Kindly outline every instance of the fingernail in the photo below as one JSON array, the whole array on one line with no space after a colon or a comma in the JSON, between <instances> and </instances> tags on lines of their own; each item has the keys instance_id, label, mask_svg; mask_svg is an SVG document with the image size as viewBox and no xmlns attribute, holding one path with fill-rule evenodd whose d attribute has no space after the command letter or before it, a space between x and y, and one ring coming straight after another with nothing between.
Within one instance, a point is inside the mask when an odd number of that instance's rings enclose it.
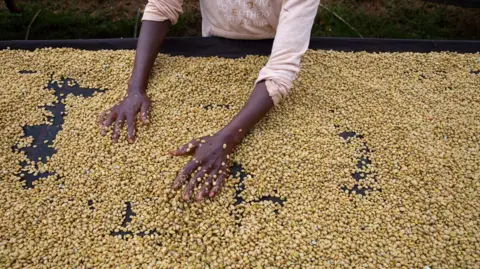
<instances>
[{"instance_id":1,"label":"fingernail","mask_svg":"<svg viewBox=\"0 0 480 269\"><path fill-rule=\"evenodd\" d=\"M130 144L133 143L134 143L134 139L133 138L129 138L128 141Z\"/></svg>"},{"instance_id":2,"label":"fingernail","mask_svg":"<svg viewBox=\"0 0 480 269\"><path fill-rule=\"evenodd\" d=\"M172 187L176 190L177 190L182 186L182 182L178 179L178 176L175 180L175 182L174 182Z\"/></svg>"},{"instance_id":3,"label":"fingernail","mask_svg":"<svg viewBox=\"0 0 480 269\"><path fill-rule=\"evenodd\" d=\"M213 198L215 194L214 192L210 192L209 196L211 197L209 198Z\"/></svg>"}]
</instances>

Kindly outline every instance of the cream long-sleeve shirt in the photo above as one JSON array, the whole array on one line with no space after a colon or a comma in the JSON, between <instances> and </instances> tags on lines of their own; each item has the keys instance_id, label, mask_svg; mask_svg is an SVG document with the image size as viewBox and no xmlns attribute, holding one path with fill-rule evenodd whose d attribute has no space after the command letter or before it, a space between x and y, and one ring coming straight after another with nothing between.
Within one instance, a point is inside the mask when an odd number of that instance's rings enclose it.
<instances>
[{"instance_id":1,"label":"cream long-sleeve shirt","mask_svg":"<svg viewBox=\"0 0 480 269\"><path fill-rule=\"evenodd\" d=\"M216 36L233 39L265 39L274 38L271 54L267 63L261 70L256 82L265 81L268 92L274 103L276 105L287 95L300 68L301 57L308 48L313 23L316 15L320 0L200 0L202 19L202 36ZM176 23L182 11L183 0L148 0L142 20L157 21L163 21L170 20L172 24Z\"/></svg>"}]
</instances>

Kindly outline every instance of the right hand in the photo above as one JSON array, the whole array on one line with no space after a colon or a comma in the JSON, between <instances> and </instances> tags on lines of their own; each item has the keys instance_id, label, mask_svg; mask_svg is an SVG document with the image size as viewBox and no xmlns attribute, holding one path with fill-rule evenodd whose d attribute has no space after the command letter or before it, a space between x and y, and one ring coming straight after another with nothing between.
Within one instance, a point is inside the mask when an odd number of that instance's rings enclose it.
<instances>
[{"instance_id":1,"label":"right hand","mask_svg":"<svg viewBox=\"0 0 480 269\"><path fill-rule=\"evenodd\" d=\"M127 122L128 132L128 142L132 144L135 140L135 132L136 116L140 111L140 118L143 124L149 124L148 112L151 102L145 93L137 92L132 92L127 94L124 99L110 109L104 111L100 114L98 122L101 131L101 135L105 136L109 127L114 123L113 128L112 141L117 142L120 136L120 132L125 121Z\"/></svg>"}]
</instances>

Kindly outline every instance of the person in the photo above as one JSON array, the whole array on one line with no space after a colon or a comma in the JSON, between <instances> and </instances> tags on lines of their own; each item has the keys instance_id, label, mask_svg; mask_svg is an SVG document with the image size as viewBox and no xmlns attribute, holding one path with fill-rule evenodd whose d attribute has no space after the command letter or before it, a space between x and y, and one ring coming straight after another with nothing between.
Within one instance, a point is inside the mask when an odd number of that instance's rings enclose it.
<instances>
[{"instance_id":1,"label":"person","mask_svg":"<svg viewBox=\"0 0 480 269\"><path fill-rule=\"evenodd\" d=\"M319 0L200 0L202 19L202 36L215 36L233 39L274 39L272 50L267 63L260 71L252 92L242 109L226 126L213 135L194 140L169 153L175 156L193 155L192 160L179 172L173 183L173 189L178 190L186 183L182 199L201 201L207 198L213 198L220 190L225 180L228 176L230 160L229 156L251 128L264 117L269 110L287 95L299 70L301 58L308 48L312 27L319 4ZM148 0L142 20L142 25L137 46L133 70L128 86L126 97L110 109L100 114L99 123L102 135L106 135L108 127L113 126L113 143L118 141L123 123L127 123L129 143L134 143L136 116L140 113L140 120L145 124L149 123L148 113L150 101L146 93L149 75L162 43L167 33L169 25L175 24L182 11L182 0ZM198 188L196 195L193 191Z\"/></svg>"}]
</instances>

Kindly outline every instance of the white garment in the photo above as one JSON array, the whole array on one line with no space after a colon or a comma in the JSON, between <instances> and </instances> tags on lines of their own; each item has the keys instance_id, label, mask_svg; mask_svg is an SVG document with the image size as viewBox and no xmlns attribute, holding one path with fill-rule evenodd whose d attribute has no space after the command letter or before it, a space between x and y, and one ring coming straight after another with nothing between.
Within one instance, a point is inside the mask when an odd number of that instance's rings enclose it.
<instances>
[{"instance_id":1,"label":"white garment","mask_svg":"<svg viewBox=\"0 0 480 269\"><path fill-rule=\"evenodd\" d=\"M321 0L200 0L202 16L202 36L216 36L234 39L265 39L274 38L272 50L268 63L261 69L257 82L265 80L267 89L275 105L279 103L281 99L287 95L300 68L301 57L308 48L313 23ZM161 21L171 20L172 25L176 23L182 11L183 0L149 0L144 13L142 20Z\"/></svg>"}]
</instances>

